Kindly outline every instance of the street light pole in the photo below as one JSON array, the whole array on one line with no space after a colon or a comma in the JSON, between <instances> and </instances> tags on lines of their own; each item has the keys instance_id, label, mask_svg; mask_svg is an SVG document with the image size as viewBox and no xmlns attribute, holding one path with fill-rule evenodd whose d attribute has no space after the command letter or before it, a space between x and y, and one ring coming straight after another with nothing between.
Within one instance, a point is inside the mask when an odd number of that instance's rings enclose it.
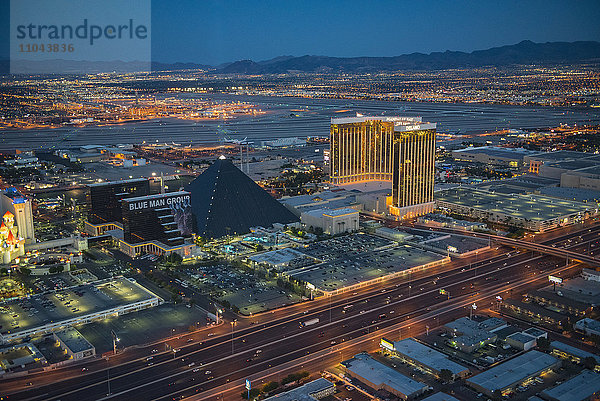
<instances>
[{"instance_id":1,"label":"street light pole","mask_svg":"<svg viewBox=\"0 0 600 401\"><path fill-rule=\"evenodd\" d=\"M234 321L231 321L232 333L231 342L232 352L232 356L234 353L234 329L236 322L236 320L232 320Z\"/></svg>"},{"instance_id":2,"label":"street light pole","mask_svg":"<svg viewBox=\"0 0 600 401\"><path fill-rule=\"evenodd\" d=\"M106 357L107 365L107 379L108 391L107 396L109 396L111 395L110 380L110 368L109 359L110 358Z\"/></svg>"},{"instance_id":3,"label":"street light pole","mask_svg":"<svg viewBox=\"0 0 600 401\"><path fill-rule=\"evenodd\" d=\"M121 341L120 340L117 336L115 332L112 330L111 329L111 333L113 344L113 354L116 355L117 351L117 342Z\"/></svg>"}]
</instances>

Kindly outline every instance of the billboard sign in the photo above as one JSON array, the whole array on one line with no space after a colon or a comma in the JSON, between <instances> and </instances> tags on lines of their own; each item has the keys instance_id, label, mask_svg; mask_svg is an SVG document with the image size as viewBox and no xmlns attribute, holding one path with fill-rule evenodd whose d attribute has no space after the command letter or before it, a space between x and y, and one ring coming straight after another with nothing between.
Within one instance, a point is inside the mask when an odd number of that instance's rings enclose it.
<instances>
[{"instance_id":1,"label":"billboard sign","mask_svg":"<svg viewBox=\"0 0 600 401\"><path fill-rule=\"evenodd\" d=\"M382 338L380 342L380 346L387 349L391 351L395 351L395 348L393 343L389 341L384 338Z\"/></svg>"},{"instance_id":2,"label":"billboard sign","mask_svg":"<svg viewBox=\"0 0 600 401\"><path fill-rule=\"evenodd\" d=\"M560 284L563 282L562 278L557 277L555 276L549 275L548 277L550 282Z\"/></svg>"}]
</instances>

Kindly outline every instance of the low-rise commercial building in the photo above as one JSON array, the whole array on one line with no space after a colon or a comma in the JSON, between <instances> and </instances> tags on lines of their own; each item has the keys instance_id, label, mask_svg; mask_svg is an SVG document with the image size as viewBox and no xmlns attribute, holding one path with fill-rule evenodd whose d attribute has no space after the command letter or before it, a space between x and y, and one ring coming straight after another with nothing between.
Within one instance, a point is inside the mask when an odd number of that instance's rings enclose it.
<instances>
[{"instance_id":1,"label":"low-rise commercial building","mask_svg":"<svg viewBox=\"0 0 600 401\"><path fill-rule=\"evenodd\" d=\"M491 397L495 395L494 392L498 391L504 394L511 392L523 383L534 377L558 368L561 366L561 361L550 355L535 350L531 350L512 359L495 366L486 371L467 379L467 384L479 391Z\"/></svg>"},{"instance_id":2,"label":"low-rise commercial building","mask_svg":"<svg viewBox=\"0 0 600 401\"><path fill-rule=\"evenodd\" d=\"M312 401L319 400L334 394L335 392L335 385L329 381L323 378L319 378L292 390L266 398L264 401Z\"/></svg>"},{"instance_id":3,"label":"low-rise commercial building","mask_svg":"<svg viewBox=\"0 0 600 401\"><path fill-rule=\"evenodd\" d=\"M507 344L514 348L521 350L527 351L531 349L536 346L537 342L536 338L527 334L522 332L518 332L507 336L505 340Z\"/></svg>"},{"instance_id":4,"label":"low-rise commercial building","mask_svg":"<svg viewBox=\"0 0 600 401\"><path fill-rule=\"evenodd\" d=\"M480 322L464 317L446 324L444 327L453 337L448 340L448 344L467 353L471 353L484 346L497 340L497 336L493 331L502 329L507 326L506 322L497 318L490 318Z\"/></svg>"},{"instance_id":5,"label":"low-rise commercial building","mask_svg":"<svg viewBox=\"0 0 600 401\"><path fill-rule=\"evenodd\" d=\"M477 162L488 165L511 167L520 167L524 165L524 160L526 156L532 156L541 152L533 151L522 148L506 148L490 146L483 146L481 147L470 147L452 151L452 155L455 159L459 160Z\"/></svg>"},{"instance_id":6,"label":"low-rise commercial building","mask_svg":"<svg viewBox=\"0 0 600 401\"><path fill-rule=\"evenodd\" d=\"M560 309L566 314L576 316L584 316L588 314L592 311L592 307L590 304L566 297L563 293L559 291L561 295L559 293L546 289L536 291L526 294L529 298L538 303L542 303Z\"/></svg>"},{"instance_id":7,"label":"low-rise commercial building","mask_svg":"<svg viewBox=\"0 0 600 401\"><path fill-rule=\"evenodd\" d=\"M600 282L600 271L595 270L587 268L583 268L582 273L582 277L586 280Z\"/></svg>"},{"instance_id":8,"label":"low-rise commercial building","mask_svg":"<svg viewBox=\"0 0 600 401\"><path fill-rule=\"evenodd\" d=\"M333 210L327 209L317 209L301 213L301 221L306 227L321 228L325 234L334 235L355 231L359 229L359 213L357 210L349 208L347 208Z\"/></svg>"},{"instance_id":9,"label":"low-rise commercial building","mask_svg":"<svg viewBox=\"0 0 600 401\"><path fill-rule=\"evenodd\" d=\"M262 253L261 254L253 255L248 258L253 265L265 266L268 268L274 268L280 270L288 267L293 268L294 266L299 264L303 265L305 264L300 262L305 260L309 263L316 263L315 259L309 257L296 249L290 248L284 248Z\"/></svg>"},{"instance_id":10,"label":"low-rise commercial building","mask_svg":"<svg viewBox=\"0 0 600 401\"><path fill-rule=\"evenodd\" d=\"M589 358L593 358L596 362L596 366L595 370L600 372L600 356L597 355L572 346L562 342L557 341L553 341L550 343L551 353L553 355L564 359L568 359L576 363L582 363L585 359Z\"/></svg>"},{"instance_id":11,"label":"low-rise commercial building","mask_svg":"<svg viewBox=\"0 0 600 401\"><path fill-rule=\"evenodd\" d=\"M459 401L458 399L452 396L442 392L438 392L431 395L421 400L422 401Z\"/></svg>"},{"instance_id":12,"label":"low-rise commercial building","mask_svg":"<svg viewBox=\"0 0 600 401\"><path fill-rule=\"evenodd\" d=\"M574 324L575 329L580 331L587 335L593 335L600 336L600 321L588 318L585 318L578 321Z\"/></svg>"},{"instance_id":13,"label":"low-rise commercial building","mask_svg":"<svg viewBox=\"0 0 600 401\"><path fill-rule=\"evenodd\" d=\"M68 327L62 330L54 332L53 336L59 345L71 359L76 360L96 355L95 348L79 331L72 327Z\"/></svg>"},{"instance_id":14,"label":"low-rise commercial building","mask_svg":"<svg viewBox=\"0 0 600 401\"><path fill-rule=\"evenodd\" d=\"M505 299L500 306L505 310L517 315L524 315L539 321L555 325L560 323L565 317L565 315L555 311L547 309L537 304L530 302L527 303L516 299Z\"/></svg>"},{"instance_id":15,"label":"low-rise commercial building","mask_svg":"<svg viewBox=\"0 0 600 401\"><path fill-rule=\"evenodd\" d=\"M397 342L392 342L382 337L380 344L381 349L384 354L389 354L403 361L418 367L439 378L441 370L445 369L451 371L454 379L467 377L470 373L469 369L453 361L445 354L427 346L419 342L412 338L408 338Z\"/></svg>"},{"instance_id":16,"label":"low-rise commercial building","mask_svg":"<svg viewBox=\"0 0 600 401\"><path fill-rule=\"evenodd\" d=\"M538 195L519 195L501 194L464 187L460 187L437 192L436 197L436 203L439 208L455 213L477 219L504 224L538 232L583 221L587 218L598 215L598 205L591 203L581 203Z\"/></svg>"},{"instance_id":17,"label":"low-rise commercial building","mask_svg":"<svg viewBox=\"0 0 600 401\"><path fill-rule=\"evenodd\" d=\"M553 388L542 391L541 395L546 399L552 401L579 401L596 400L598 395L600 395L600 374L588 370L584 370L580 374L561 384Z\"/></svg>"},{"instance_id":18,"label":"low-rise commercial building","mask_svg":"<svg viewBox=\"0 0 600 401\"><path fill-rule=\"evenodd\" d=\"M342 362L342 366L346 374L362 382L366 385L375 390L385 390L399 398L404 400L418 396L427 390L428 386L422 383L418 382L379 362L374 359L366 353L361 353L354 356L352 359Z\"/></svg>"},{"instance_id":19,"label":"low-rise commercial building","mask_svg":"<svg viewBox=\"0 0 600 401\"><path fill-rule=\"evenodd\" d=\"M417 218L417 222L426 225L434 227L444 227L458 229L468 231L472 231L476 229L487 229L487 224L479 222L474 222L463 220L458 220L442 214L426 214L428 215L421 216Z\"/></svg>"}]
</instances>

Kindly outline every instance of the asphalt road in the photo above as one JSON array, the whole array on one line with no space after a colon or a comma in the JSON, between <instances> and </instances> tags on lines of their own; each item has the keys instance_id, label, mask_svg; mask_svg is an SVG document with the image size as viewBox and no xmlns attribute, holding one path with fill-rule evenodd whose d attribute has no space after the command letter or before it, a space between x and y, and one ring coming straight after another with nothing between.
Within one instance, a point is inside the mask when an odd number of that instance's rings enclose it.
<instances>
[{"instance_id":1,"label":"asphalt road","mask_svg":"<svg viewBox=\"0 0 600 401\"><path fill-rule=\"evenodd\" d=\"M229 322L209 332L198 333L189 344L187 338L169 341L179 352L165 351L165 344L159 345L159 352L153 353L146 347L135 353L116 355L112 361L94 361L83 375L80 367L0 382L6 393L18 391L5 399L55 400L98 399L167 399L199 393L209 394L230 382L240 393L239 382L242 378L273 370L282 372L289 366L295 368L305 358L309 364L316 364L322 369L348 358L365 347L365 342L376 344L384 332L403 325L402 338L423 332L426 324L432 328L454 318L467 314L466 305L475 300L487 301L502 292L506 298L518 281L524 281L522 291L542 283L550 270L564 266L564 260L549 256L532 256L531 252L517 253L513 250L510 257L504 254L478 255L483 260L451 264L452 270L439 276L420 277L432 272L413 275L410 285L403 279L387 290L376 289L370 292L345 294L342 299L323 300L300 305L245 321L241 320L233 329ZM569 239L581 237L578 244L570 243L571 250L589 250L589 241L597 241L600 225L578 231L574 230L551 241L558 246ZM301 329L300 322L319 317L319 323ZM439 293L440 287L448 290L452 296L449 301ZM324 352L321 362L311 362L312 355ZM109 376L111 397L107 397ZM26 387L27 380L36 386ZM332 356L338 348L341 355ZM68 378L78 371L77 377ZM357 345L345 346L357 341ZM153 358L148 360L140 354ZM351 303L351 308L343 308ZM258 320L260 324L250 324Z\"/></svg>"}]
</instances>

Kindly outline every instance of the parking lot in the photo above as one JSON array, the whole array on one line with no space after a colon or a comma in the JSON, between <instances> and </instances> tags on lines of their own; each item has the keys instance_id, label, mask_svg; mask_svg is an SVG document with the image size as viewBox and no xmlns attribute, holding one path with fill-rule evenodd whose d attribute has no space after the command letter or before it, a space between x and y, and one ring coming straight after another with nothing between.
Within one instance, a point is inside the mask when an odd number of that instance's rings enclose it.
<instances>
[{"instance_id":1,"label":"parking lot","mask_svg":"<svg viewBox=\"0 0 600 401\"><path fill-rule=\"evenodd\" d=\"M208 322L206 312L196 307L188 307L181 305L164 304L157 307L135 312L117 317L112 317L85 325L77 325L76 327L96 348L97 353L101 354L113 349L111 330L115 332L119 339L118 347L121 349L130 346L149 343L171 336L188 332L192 329L207 327Z\"/></svg>"},{"instance_id":2,"label":"parking lot","mask_svg":"<svg viewBox=\"0 0 600 401\"><path fill-rule=\"evenodd\" d=\"M379 279L392 274L402 272L420 266L443 261L444 256L407 245L403 245L391 248L380 249L388 240L382 240L378 242L379 247L361 245L357 246L341 246L342 250L333 248L336 251L330 251L330 255L321 255L329 261L317 265L297 270L290 275L294 278L314 285L319 290L328 292L340 290L344 288ZM309 250L308 254L317 257L316 253Z\"/></svg>"},{"instance_id":3,"label":"parking lot","mask_svg":"<svg viewBox=\"0 0 600 401\"><path fill-rule=\"evenodd\" d=\"M394 242L386 239L367 234L360 233L339 237L311 244L306 248L301 250L302 253L324 261L340 259L350 255L357 255L373 251L386 246L393 246Z\"/></svg>"},{"instance_id":4,"label":"parking lot","mask_svg":"<svg viewBox=\"0 0 600 401\"><path fill-rule=\"evenodd\" d=\"M288 292L277 286L276 280L263 278L225 264L219 264L208 266L201 266L185 271L192 286L204 293L208 293L211 297L221 302L226 301L232 306L239 308L240 312L247 315L265 311L300 301L300 297L296 294Z\"/></svg>"}]
</instances>

